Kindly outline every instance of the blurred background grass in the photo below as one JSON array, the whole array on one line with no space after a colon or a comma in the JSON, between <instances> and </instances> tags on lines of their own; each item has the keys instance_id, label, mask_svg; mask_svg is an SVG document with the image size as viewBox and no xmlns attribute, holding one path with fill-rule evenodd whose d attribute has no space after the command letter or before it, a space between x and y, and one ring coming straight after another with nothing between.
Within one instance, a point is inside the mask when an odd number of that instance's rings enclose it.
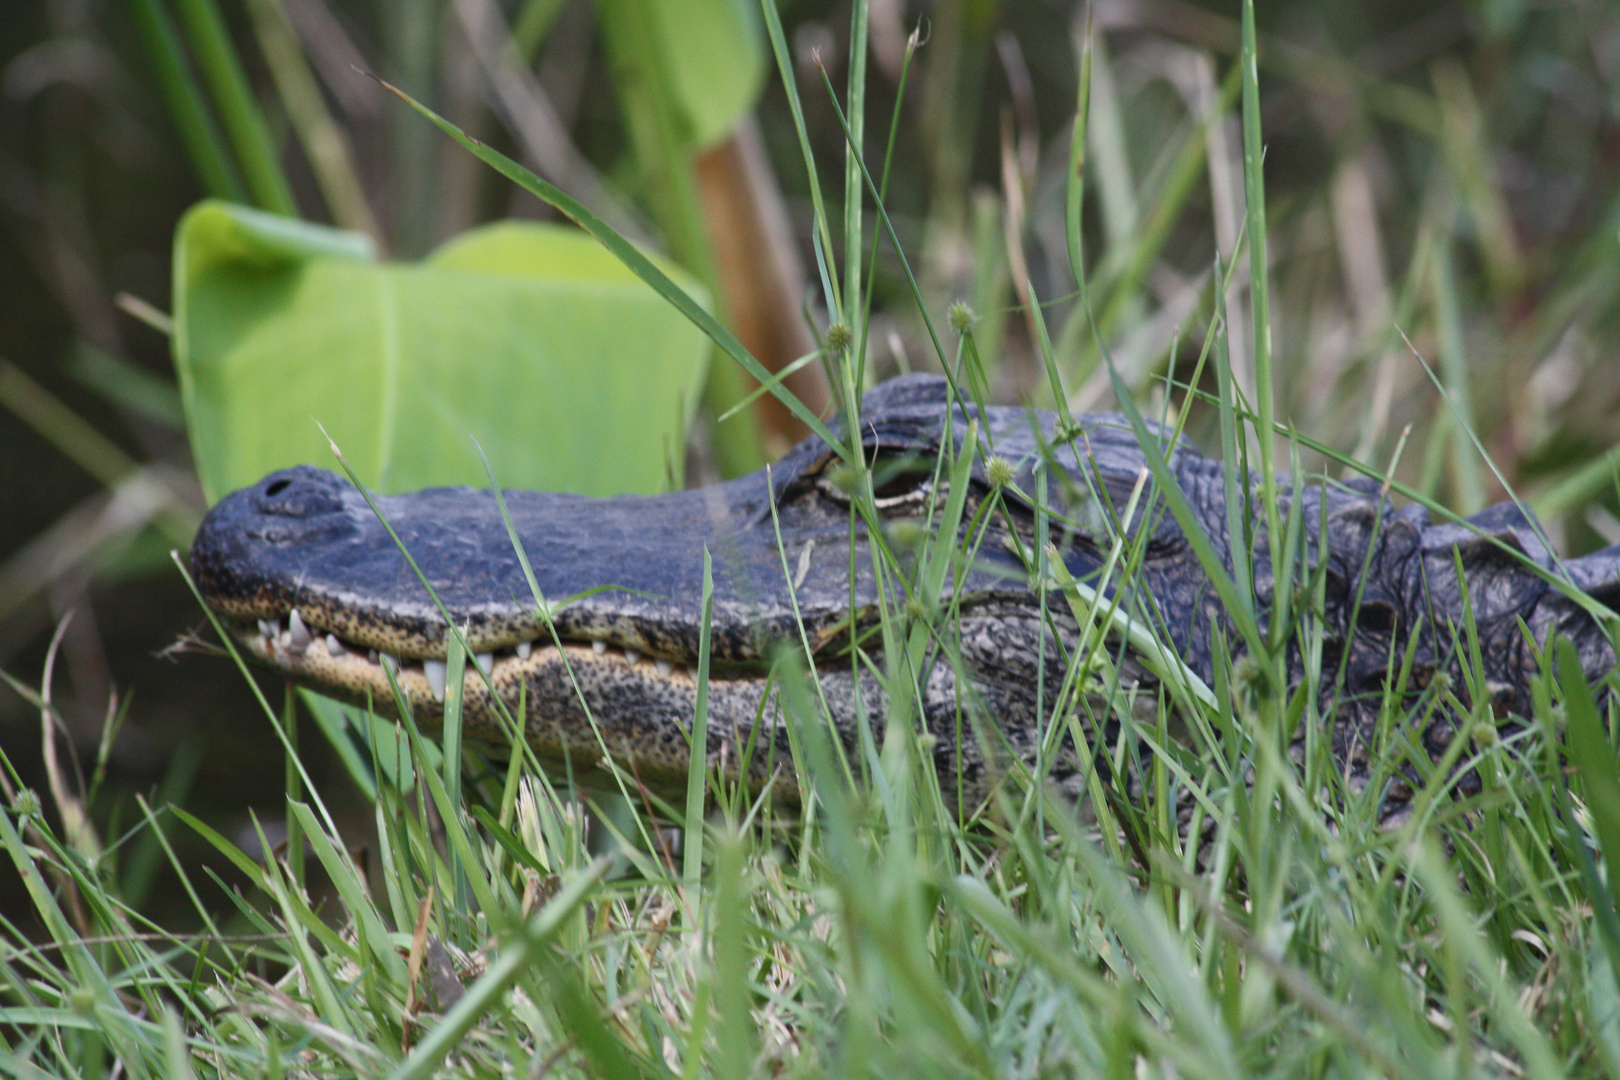
<instances>
[{"instance_id":1,"label":"blurred background grass","mask_svg":"<svg viewBox=\"0 0 1620 1080\"><path fill-rule=\"evenodd\" d=\"M199 118L176 110L160 44L169 33L198 81L213 78L200 0L14 0L0 24L0 668L36 685L51 630L70 611L54 692L80 754L92 756L109 714L126 718L105 768L114 793L164 784L228 833L239 833L250 805L280 816L283 784L236 674L226 665L159 654L202 620L168 560L203 510L189 462L165 335L172 228L203 194L226 194L373 234L390 256L411 258L480 221L547 214L392 99L358 68L395 81L476 136L533 165L604 215L686 261L700 259L660 178L631 79L603 48L600 21L614 8L572 0L252 0L218 5L245 79L247 114L223 94ZM1620 540L1614 478L1620 405L1620 8L1601 1L1290 0L1259 5L1278 416L1308 436L1382 467L1466 513L1503 496L1503 481L1528 497L1568 553ZM1044 299L1073 406L1110 407L1099 355L1073 304L1061 215L1082 7L1068 2L873 3L866 125L869 156L878 161L912 29L922 38L901 112L887 206L936 317L963 298L980 314L978 338L1004 400L1042 393L1022 299ZM1244 197L1236 100L1237 4L1180 0L1109 0L1092 6L1095 46L1085 228L1094 305L1113 360L1148 404L1180 409L1187 395L1164 378L1189 369L1211 315L1213 267L1240 258L1229 326L1240 383L1250 356L1239 243ZM844 86L848 6L807 0L780 8L834 222L843 136L814 62ZM814 280L810 194L786 97L769 77L749 129L785 201L787 281ZM877 375L930 366L928 342L897 263L879 258L868 357ZM687 475L702 479L779 449L791 431L765 414L763 449L700 435ZM16 762L38 760L39 714L8 690L0 691L0 739ZM826 326L817 289L777 315L807 343ZM732 262L712 252L715 275L752 275L763 255ZM266 154L207 155L207 126L229 147L262 144Z\"/></svg>"}]
</instances>

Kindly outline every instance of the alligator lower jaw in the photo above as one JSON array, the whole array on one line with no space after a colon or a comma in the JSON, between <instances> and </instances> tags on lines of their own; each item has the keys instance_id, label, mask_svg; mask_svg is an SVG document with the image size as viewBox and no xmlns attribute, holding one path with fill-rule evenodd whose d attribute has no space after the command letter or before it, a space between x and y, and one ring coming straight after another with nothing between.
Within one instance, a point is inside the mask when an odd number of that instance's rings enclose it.
<instances>
[{"instance_id":1,"label":"alligator lower jaw","mask_svg":"<svg viewBox=\"0 0 1620 1080\"><path fill-rule=\"evenodd\" d=\"M462 737L500 752L511 740L514 722L522 725L522 738L540 759L564 764L570 776L587 786L608 786L608 759L640 784L668 795L683 790L692 757L687 731L696 708L696 682L689 668L602 641L564 641L560 644L529 642L468 658L461 690ZM438 734L443 722L447 673L443 660L393 659L299 621L246 619L228 618L229 633L252 659L317 692L368 707L380 715L398 716L395 685L423 733ZM771 682L764 671L729 669L711 673L708 690L709 737L705 757L710 767L758 792L768 787L788 803L799 797L785 742L778 738L775 709L766 709Z\"/></svg>"},{"instance_id":2,"label":"alligator lower jaw","mask_svg":"<svg viewBox=\"0 0 1620 1080\"><path fill-rule=\"evenodd\" d=\"M225 620L231 635L251 658L301 684L334 697L374 707L379 714L396 715L395 684L416 717L434 728L443 714L448 665L441 659L394 656L342 638L294 617L285 619ZM523 687L546 684L548 674L558 672L565 683L595 688L613 684L633 691L637 684L658 696L695 694L694 676L687 665L600 640L578 641L563 639L560 645L553 641L528 641L467 657L461 710L469 731L490 734L505 729L500 713L516 718ZM765 672L711 672L711 681L728 684L766 683ZM550 704L531 697L527 703L531 716Z\"/></svg>"}]
</instances>

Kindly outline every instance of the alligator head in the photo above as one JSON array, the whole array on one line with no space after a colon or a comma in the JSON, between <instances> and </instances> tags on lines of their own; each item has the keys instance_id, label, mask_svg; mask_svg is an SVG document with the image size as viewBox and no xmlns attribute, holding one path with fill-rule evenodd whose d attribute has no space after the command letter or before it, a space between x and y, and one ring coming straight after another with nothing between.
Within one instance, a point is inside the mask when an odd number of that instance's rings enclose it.
<instances>
[{"instance_id":1,"label":"alligator head","mask_svg":"<svg viewBox=\"0 0 1620 1080\"><path fill-rule=\"evenodd\" d=\"M724 484L652 497L505 492L506 510L549 611L543 619L494 494L463 487L376 498L376 512L346 479L308 466L281 471L220 501L203 524L190 555L200 592L250 656L321 692L395 712L395 685L419 722L430 730L443 714L448 613L488 677L468 671L462 707L468 737L503 740L501 714L524 712L525 738L543 758L593 764L607 754L648 783L668 787L687 773L707 550L712 560L711 668L708 689L709 758L749 784L795 790L771 662L782 642L810 653L825 712L851 747L862 724L882 715L897 667L883 664L872 625L882 588L904 601L905 560L883 563L868 529L883 528L893 553L938 521L949 483L935 462L959 453L971 429L999 460L995 483L981 454L967 474L960 558L941 595L952 647L931 649L904 684L930 731L944 787L978 801L1002 752L1028 756L1043 739L1079 626L1065 604L1031 590L1031 560L1040 512L1029 494L1047 490L1045 534L1073 578L1118 597L1206 682L1241 642L1183 531L1154 495L1139 442L1123 416L1085 415L1063 443L1053 413L953 405L944 379L914 375L879 386L862 400L859 442L872 469L877 520L853 513L833 448L813 437L770 468ZM1607 605L1620 598L1620 548L1556 565L1531 521L1507 504L1462 523L1434 523L1421 507L1394 508L1373 482L1291 484L1285 477L1279 487L1302 501L1303 568L1321 568L1321 698L1340 757L1353 772L1366 772L1364 748L1391 673L1410 659L1414 694L1443 670L1466 702L1464 608L1471 614L1493 704L1504 716L1527 715L1536 651L1554 631L1574 638L1589 679L1604 679L1616 664L1610 639L1582 605L1550 582L1555 574ZM1223 466L1150 427L1212 547L1230 570L1238 554L1228 538ZM1141 563L1124 592L1098 577L1118 539L1136 548ZM1264 617L1274 590L1263 531L1256 525L1255 600ZM380 512L433 588L431 596L378 517ZM1153 676L1122 651L1127 684ZM1434 751L1449 738L1445 720L1422 734ZM1287 660L1295 684L1305 675L1297 648ZM1000 745L981 749L971 730L990 732ZM1073 762L1053 769L1060 780L1075 781ZM1249 476L1246 493L1257 506L1259 481ZM988 722L963 724L964 707Z\"/></svg>"}]
</instances>

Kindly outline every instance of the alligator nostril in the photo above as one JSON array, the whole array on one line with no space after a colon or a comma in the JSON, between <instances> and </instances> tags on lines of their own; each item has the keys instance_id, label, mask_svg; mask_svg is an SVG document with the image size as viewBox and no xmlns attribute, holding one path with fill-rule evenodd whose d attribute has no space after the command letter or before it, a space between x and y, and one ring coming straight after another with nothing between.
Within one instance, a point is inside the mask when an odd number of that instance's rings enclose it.
<instances>
[{"instance_id":1,"label":"alligator nostril","mask_svg":"<svg viewBox=\"0 0 1620 1080\"><path fill-rule=\"evenodd\" d=\"M300 466L290 469L282 470L265 477L249 491L249 504L257 514L280 518L308 519L341 511L343 507L342 489L347 482L327 472L307 466Z\"/></svg>"}]
</instances>

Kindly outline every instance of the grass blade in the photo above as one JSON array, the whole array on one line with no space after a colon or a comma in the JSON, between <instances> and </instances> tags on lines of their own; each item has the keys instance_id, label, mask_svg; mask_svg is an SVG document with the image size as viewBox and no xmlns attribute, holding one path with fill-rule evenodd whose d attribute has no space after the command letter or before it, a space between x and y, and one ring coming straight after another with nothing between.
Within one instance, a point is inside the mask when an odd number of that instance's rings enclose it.
<instances>
[{"instance_id":1,"label":"grass blade","mask_svg":"<svg viewBox=\"0 0 1620 1080\"><path fill-rule=\"evenodd\" d=\"M797 88L796 75L775 0L760 0L765 24L789 107L803 158L817 233L817 257L830 259L833 249L829 218L824 201L814 156ZM823 272L821 278L824 284L826 308L833 321L846 321L846 315L836 275Z\"/></svg>"},{"instance_id":2,"label":"grass blade","mask_svg":"<svg viewBox=\"0 0 1620 1080\"><path fill-rule=\"evenodd\" d=\"M747 847L745 836L729 832L719 841L716 859L714 904L712 909L714 952L712 975L715 985L713 995L716 1018L715 1043L715 1076L746 1077L758 1051L759 1036L751 1014L751 997L748 892L745 880Z\"/></svg>"},{"instance_id":3,"label":"grass blade","mask_svg":"<svg viewBox=\"0 0 1620 1080\"><path fill-rule=\"evenodd\" d=\"M1582 779L1586 808L1609 874L1600 878L1588 859L1583 859L1597 927L1608 952L1612 972L1620 979L1620 912L1615 889L1616 873L1620 866L1620 763L1602 722L1575 645L1561 636L1554 645L1557 680L1563 690L1567 719L1565 729L1566 755ZM1577 839L1583 831L1571 812L1570 826Z\"/></svg>"},{"instance_id":4,"label":"grass blade","mask_svg":"<svg viewBox=\"0 0 1620 1080\"><path fill-rule=\"evenodd\" d=\"M1268 243L1263 166L1264 156L1261 132L1262 115L1258 83L1254 0L1244 0L1240 62L1242 75L1243 154L1246 209L1245 229L1249 243L1251 318L1253 337L1254 383L1256 391L1256 433L1258 438L1262 505L1268 542L1274 557L1283 533L1279 514L1275 454L1275 416L1269 286Z\"/></svg>"},{"instance_id":5,"label":"grass blade","mask_svg":"<svg viewBox=\"0 0 1620 1080\"><path fill-rule=\"evenodd\" d=\"M1065 189L1065 236L1068 259L1078 292L1079 311L1085 309L1086 283L1081 225L1084 200L1086 155L1085 151L1090 99L1092 50L1092 10L1088 5L1083 35L1079 71L1076 111L1072 129L1068 171Z\"/></svg>"},{"instance_id":6,"label":"grass blade","mask_svg":"<svg viewBox=\"0 0 1620 1080\"><path fill-rule=\"evenodd\" d=\"M245 201L245 189L231 162L223 139L208 109L203 92L186 62L175 27L159 0L131 0L130 7L147 56L156 69L159 83L178 131L205 190L212 196L238 202Z\"/></svg>"},{"instance_id":7,"label":"grass blade","mask_svg":"<svg viewBox=\"0 0 1620 1080\"><path fill-rule=\"evenodd\" d=\"M857 155L864 143L866 71L868 52L868 10L866 0L853 0L851 7L850 40L846 97L850 137L845 157L844 249L846 278L843 293L852 308L859 303L862 295L863 206L862 165ZM853 336L852 347L844 352L844 357L865 359L867 325L862 312L851 310L845 313L845 320Z\"/></svg>"},{"instance_id":8,"label":"grass blade","mask_svg":"<svg viewBox=\"0 0 1620 1080\"><path fill-rule=\"evenodd\" d=\"M259 43L288 116L298 136L334 223L341 228L365 233L380 243L383 237L365 195L365 187L357 171L348 138L329 111L295 31L289 22L283 0L248 0Z\"/></svg>"},{"instance_id":9,"label":"grass blade","mask_svg":"<svg viewBox=\"0 0 1620 1080\"><path fill-rule=\"evenodd\" d=\"M190 45L211 88L225 128L233 144L254 201L262 209L296 218L297 207L262 115L252 95L240 61L214 0L176 0Z\"/></svg>"},{"instance_id":10,"label":"grass blade","mask_svg":"<svg viewBox=\"0 0 1620 1080\"><path fill-rule=\"evenodd\" d=\"M698 663L695 670L696 694L690 738L690 750L685 809L685 849L683 853L683 878L687 887L691 915L695 924L698 918L704 834L704 809L708 760L708 713L709 673L713 611L713 578L711 553L705 547L701 600L701 615Z\"/></svg>"},{"instance_id":11,"label":"grass blade","mask_svg":"<svg viewBox=\"0 0 1620 1080\"><path fill-rule=\"evenodd\" d=\"M1470 910L1454 884L1454 874L1431 840L1413 846L1406 863L1423 887L1425 896L1437 919L1442 948L1455 954L1455 964L1467 967L1482 986L1484 1006L1525 1060L1526 1074L1542 1080L1551 1080L1568 1075L1560 1063L1560 1057L1521 1007L1519 994L1510 982L1502 962L1476 926L1477 916ZM1452 984L1454 1007L1461 1002L1460 985Z\"/></svg>"},{"instance_id":12,"label":"grass blade","mask_svg":"<svg viewBox=\"0 0 1620 1080\"><path fill-rule=\"evenodd\" d=\"M565 921L582 905L612 865L612 859L601 858L569 880L546 906L524 925L514 941L505 948L478 980L417 1046L393 1074L393 1080L414 1080L431 1075L445 1056L449 1054L487 1010L533 965L551 959L551 944Z\"/></svg>"}]
</instances>

